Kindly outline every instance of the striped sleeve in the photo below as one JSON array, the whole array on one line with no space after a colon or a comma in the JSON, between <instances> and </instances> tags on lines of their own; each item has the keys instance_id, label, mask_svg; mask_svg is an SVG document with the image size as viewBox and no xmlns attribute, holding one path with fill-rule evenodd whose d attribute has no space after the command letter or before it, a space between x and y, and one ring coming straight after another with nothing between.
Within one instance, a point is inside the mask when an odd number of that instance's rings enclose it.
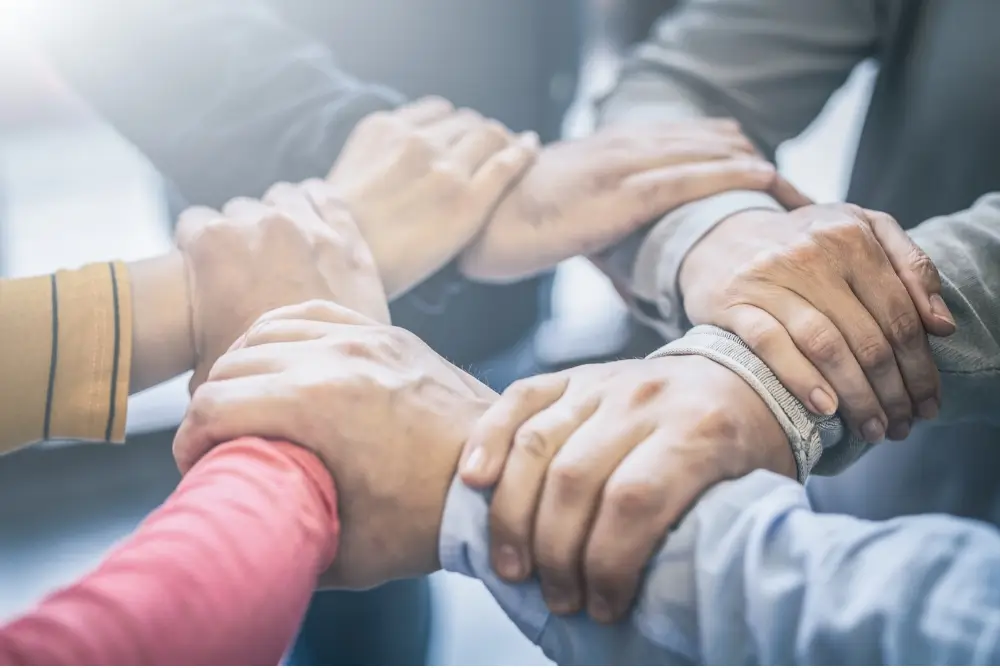
<instances>
[{"instance_id":1,"label":"striped sleeve","mask_svg":"<svg viewBox=\"0 0 1000 668\"><path fill-rule=\"evenodd\" d=\"M131 287L127 270L122 262L91 264L77 270L61 271L49 276L0 280L0 454L45 439L123 442L131 365L132 327Z\"/></svg>"}]
</instances>

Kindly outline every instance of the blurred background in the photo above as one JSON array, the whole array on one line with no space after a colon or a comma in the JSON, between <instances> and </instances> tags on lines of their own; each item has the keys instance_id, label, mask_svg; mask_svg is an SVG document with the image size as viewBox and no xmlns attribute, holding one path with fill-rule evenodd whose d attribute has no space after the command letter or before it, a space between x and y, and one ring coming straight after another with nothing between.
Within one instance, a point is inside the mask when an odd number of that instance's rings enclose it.
<instances>
[{"instance_id":1,"label":"blurred background","mask_svg":"<svg viewBox=\"0 0 1000 668\"><path fill-rule=\"evenodd\" d=\"M112 43L114 35L131 34L142 51L141 7L152 0L127 0L127 4L88 0L0 0L0 273L19 277L111 258L136 259L161 252L171 244L172 219L191 198L149 160L150 152L126 138L129 118L105 112L132 95L149 96L148 89L133 91L128 81L101 81L102 88L77 86L80 68L67 64L67 56L116 71L115 58L128 58L128 50ZM592 125L592 100L611 85L622 58L672 0L292 0L272 3L244 0L275 15L289 33L331 51L342 70L413 96L436 93L500 119L515 129L537 129L547 141L587 133ZM186 406L186 378L133 397L129 410L129 443L124 447L47 444L0 460L0 619L18 614L46 593L94 565L111 544L129 532L177 483L169 439ZM330 664L343 663L538 664L545 658L516 631L479 583L440 573L426 583L407 583L380 593L320 595L292 662ZM547 278L471 297L470 310L486 303L485 329L513 320L522 324L488 353L465 361L499 388L520 375L624 354L645 336L630 325L615 292L585 261L572 259ZM870 88L874 66L865 63L804 136L780 149L779 165L799 187L820 201L842 197L854 142ZM157 66L198 58L196 43L158 52ZM224 171L226 156L202 156ZM100 99L93 90L114 90L118 94ZM219 0L200 0L202 9Z\"/></svg>"}]
</instances>

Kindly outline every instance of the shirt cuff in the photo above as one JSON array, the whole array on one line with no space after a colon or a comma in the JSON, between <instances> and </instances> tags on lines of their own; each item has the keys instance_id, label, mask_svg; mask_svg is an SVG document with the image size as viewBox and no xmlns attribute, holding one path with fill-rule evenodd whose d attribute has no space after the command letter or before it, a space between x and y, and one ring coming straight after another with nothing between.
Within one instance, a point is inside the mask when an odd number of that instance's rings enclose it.
<instances>
[{"instance_id":1,"label":"shirt cuff","mask_svg":"<svg viewBox=\"0 0 1000 668\"><path fill-rule=\"evenodd\" d=\"M682 338L672 342L651 354L649 358L684 355L700 355L726 367L741 377L764 401L781 426L791 446L796 462L799 482L804 482L810 473L832 474L844 469L863 454L870 446L849 434L838 416L824 416L813 414L786 389L771 371L746 345L738 336L713 326L697 326Z\"/></svg>"},{"instance_id":2,"label":"shirt cuff","mask_svg":"<svg viewBox=\"0 0 1000 668\"><path fill-rule=\"evenodd\" d=\"M632 305L638 317L655 328L669 340L679 338L690 325L685 316L678 281L681 265L692 248L719 223L734 214L747 210L760 209L780 211L785 210L778 202L765 193L750 191L731 191L689 203L669 213L649 229L640 243L624 243L608 258L611 267L630 272L630 292L635 301Z\"/></svg>"},{"instance_id":3,"label":"shirt cuff","mask_svg":"<svg viewBox=\"0 0 1000 668\"><path fill-rule=\"evenodd\" d=\"M482 581L496 601L527 638L535 644L539 644L550 615L539 588L537 582L509 583L502 580L493 571L489 558L489 495L468 488L456 477L453 481L447 497L441 525L439 540L439 557L443 569Z\"/></svg>"}]
</instances>

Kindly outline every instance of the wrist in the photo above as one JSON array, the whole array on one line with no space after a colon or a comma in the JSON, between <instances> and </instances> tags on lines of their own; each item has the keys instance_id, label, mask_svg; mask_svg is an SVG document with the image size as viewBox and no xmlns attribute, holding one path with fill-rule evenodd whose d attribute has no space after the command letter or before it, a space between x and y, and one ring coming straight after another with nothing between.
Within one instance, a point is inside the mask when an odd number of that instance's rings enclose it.
<instances>
[{"instance_id":1,"label":"wrist","mask_svg":"<svg viewBox=\"0 0 1000 668\"><path fill-rule=\"evenodd\" d=\"M136 392L158 384L192 370L195 360L195 352L192 335L192 321L185 262L180 252L175 250L165 255L130 263L129 272L132 286L133 330L131 392Z\"/></svg>"},{"instance_id":2,"label":"wrist","mask_svg":"<svg viewBox=\"0 0 1000 668\"><path fill-rule=\"evenodd\" d=\"M762 216L771 216L775 214L774 209L758 208L751 208L734 212L721 220L697 242L692 246L684 257L678 270L677 283L679 293L682 299L693 292L713 275L719 275L720 261L729 264L734 260L727 251L727 242L734 234L739 235L749 222L758 219Z\"/></svg>"}]
</instances>

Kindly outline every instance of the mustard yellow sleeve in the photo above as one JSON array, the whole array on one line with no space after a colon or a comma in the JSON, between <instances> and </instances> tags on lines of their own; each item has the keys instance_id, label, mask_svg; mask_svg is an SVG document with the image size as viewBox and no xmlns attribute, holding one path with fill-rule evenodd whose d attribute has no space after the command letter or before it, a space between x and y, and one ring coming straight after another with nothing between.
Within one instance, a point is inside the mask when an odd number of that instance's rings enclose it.
<instances>
[{"instance_id":1,"label":"mustard yellow sleeve","mask_svg":"<svg viewBox=\"0 0 1000 668\"><path fill-rule=\"evenodd\" d=\"M0 454L42 440L123 441L131 367L133 326L131 288L127 267L121 262L93 264L74 271L60 271L53 275L0 281Z\"/></svg>"}]
</instances>

